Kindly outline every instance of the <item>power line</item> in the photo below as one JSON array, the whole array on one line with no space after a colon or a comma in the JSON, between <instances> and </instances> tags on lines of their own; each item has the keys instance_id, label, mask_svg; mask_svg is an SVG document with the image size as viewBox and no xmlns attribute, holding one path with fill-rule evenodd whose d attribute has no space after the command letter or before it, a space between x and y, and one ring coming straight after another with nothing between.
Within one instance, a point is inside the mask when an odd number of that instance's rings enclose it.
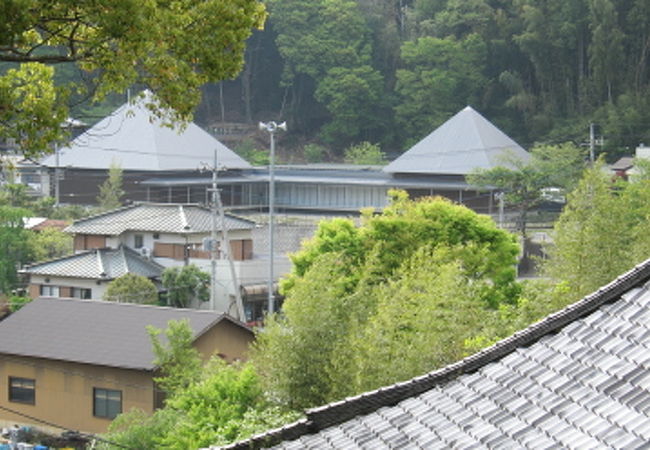
<instances>
[{"instance_id":1,"label":"power line","mask_svg":"<svg viewBox=\"0 0 650 450\"><path fill-rule=\"evenodd\" d=\"M50 427L64 430L63 437L70 439L80 438L84 440L95 440L100 441L122 448L133 450L138 450L138 449L114 442L93 434L70 430L69 428L28 414L0 405L0 409L22 417L24 417L30 420Z\"/></svg>"}]
</instances>

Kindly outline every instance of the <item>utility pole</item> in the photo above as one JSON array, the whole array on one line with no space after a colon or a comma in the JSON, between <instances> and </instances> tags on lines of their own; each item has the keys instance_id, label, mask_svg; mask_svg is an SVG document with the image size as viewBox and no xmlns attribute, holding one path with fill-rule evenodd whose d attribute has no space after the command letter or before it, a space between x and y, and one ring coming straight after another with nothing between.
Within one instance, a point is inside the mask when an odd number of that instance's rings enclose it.
<instances>
[{"instance_id":1,"label":"utility pole","mask_svg":"<svg viewBox=\"0 0 650 450\"><path fill-rule=\"evenodd\" d=\"M268 215L269 227L269 263L268 286L268 308L267 313L271 314L275 312L274 291L274 220L275 198L275 146L274 135L278 129L287 130L286 122L279 124L273 121L267 123L259 122L259 129L268 131L270 135L269 179L269 211Z\"/></svg>"},{"instance_id":2,"label":"utility pole","mask_svg":"<svg viewBox=\"0 0 650 450\"><path fill-rule=\"evenodd\" d=\"M595 126L593 122L591 122L590 125L590 135L589 148L589 152L590 162L593 164L595 160Z\"/></svg>"},{"instance_id":3,"label":"utility pole","mask_svg":"<svg viewBox=\"0 0 650 450\"><path fill-rule=\"evenodd\" d=\"M210 310L216 310L216 294L217 262L217 218L217 210L216 212L217 204L216 199L218 194L217 189L217 152L215 148L214 154L214 158L212 170L211 207L211 240L210 244L211 274L210 305Z\"/></svg>"},{"instance_id":4,"label":"utility pole","mask_svg":"<svg viewBox=\"0 0 650 450\"><path fill-rule=\"evenodd\" d=\"M217 174L218 170L217 157L217 151L215 148L212 172L212 187L210 190L212 194L211 211L211 242L209 247L211 255L211 275L210 310L216 310L217 286L217 259L218 255L217 242L217 213L219 214L221 225L221 238L220 247L222 252L227 256L235 298L236 306L236 314L238 319L244 321L245 315L243 304L232 257L225 218L225 214L218 187L217 186ZM231 314L231 304L227 303L224 308L223 312Z\"/></svg>"},{"instance_id":5,"label":"utility pole","mask_svg":"<svg viewBox=\"0 0 650 450\"><path fill-rule=\"evenodd\" d=\"M58 142L55 145L55 169L54 173L55 189L55 206L59 207L60 201L60 171L59 164L60 166L59 157L59 146Z\"/></svg>"},{"instance_id":6,"label":"utility pole","mask_svg":"<svg viewBox=\"0 0 650 450\"><path fill-rule=\"evenodd\" d=\"M500 191L502 192L498 192L495 196L498 201L498 218L499 228L503 228L504 224L504 212L505 196L504 192Z\"/></svg>"}]
</instances>

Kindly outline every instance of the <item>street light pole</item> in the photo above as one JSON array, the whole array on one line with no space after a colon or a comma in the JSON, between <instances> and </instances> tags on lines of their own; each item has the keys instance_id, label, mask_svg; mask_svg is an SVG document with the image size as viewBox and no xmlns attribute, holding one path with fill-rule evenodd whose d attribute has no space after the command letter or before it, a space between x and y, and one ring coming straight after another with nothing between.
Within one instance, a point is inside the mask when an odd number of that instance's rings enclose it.
<instances>
[{"instance_id":1,"label":"street light pole","mask_svg":"<svg viewBox=\"0 0 650 450\"><path fill-rule=\"evenodd\" d=\"M267 123L259 122L259 129L268 131L270 135L269 175L269 212L268 210L269 234L268 238L269 244L269 248L268 291L268 314L275 313L274 290L274 221L275 199L275 141L274 137L277 130L280 129L287 131L286 122L279 124L273 121Z\"/></svg>"}]
</instances>

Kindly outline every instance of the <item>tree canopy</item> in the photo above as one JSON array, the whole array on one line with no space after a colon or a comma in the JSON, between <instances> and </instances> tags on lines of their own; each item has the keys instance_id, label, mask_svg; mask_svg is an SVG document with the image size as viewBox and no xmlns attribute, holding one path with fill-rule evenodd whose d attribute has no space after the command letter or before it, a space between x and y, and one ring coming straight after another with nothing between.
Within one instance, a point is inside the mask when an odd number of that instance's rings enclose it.
<instances>
[{"instance_id":1,"label":"tree canopy","mask_svg":"<svg viewBox=\"0 0 650 450\"><path fill-rule=\"evenodd\" d=\"M272 404L265 396L255 369L249 364L242 363L228 364L215 355L204 366L198 353L192 345L192 332L188 322L184 321L170 321L166 330L148 327L160 376L156 377L157 386L166 393L165 406L150 415L138 409L134 409L118 416L110 426L108 436L108 443L101 443L99 448L178 449L201 448L217 444L225 444L295 420L300 414ZM163 332L167 340L163 343L159 337Z\"/></svg>"},{"instance_id":2,"label":"tree canopy","mask_svg":"<svg viewBox=\"0 0 650 450\"><path fill-rule=\"evenodd\" d=\"M328 156L341 157L348 146L366 141L378 143L388 155L404 150L469 103L526 148L536 143L586 142L591 121L596 124L596 134L605 138L597 148L613 158L629 152L629 148L650 140L650 77L647 38L650 33L649 6L642 0L399 0L274 0L266 2L269 13L265 29L257 30L265 15L259 2L252 0L214 0L166 2L112 2L111 8L38 0L12 0L5 3L0 18L6 42L0 42L0 61L10 61L0 68L0 104L13 107L0 109L3 131L13 133L27 146L44 145L55 139L58 126L66 117L66 103L88 122L111 110L90 111L86 98L105 98L108 92L122 92L131 85L150 88L184 117L197 105L199 89L205 98L195 112L200 125L212 126L217 122L254 122L272 117L291 123L281 145L292 161L301 156L304 143L328 145ZM72 32L73 51L65 38ZM40 57L50 63L32 62Z\"/></svg>"},{"instance_id":3,"label":"tree canopy","mask_svg":"<svg viewBox=\"0 0 650 450\"><path fill-rule=\"evenodd\" d=\"M350 219L337 219L321 222L313 238L305 243L300 251L291 256L293 264L292 271L282 284L285 294L289 293L296 280L302 277L319 256L326 253L340 253L350 261L345 276L349 282L350 289L354 289L360 281L378 283L387 280L401 264L420 247L426 245L445 245L456 248L464 262L465 273L472 278L486 277L494 281L492 292L489 296L495 304L503 300L514 279L514 268L518 247L512 235L499 229L489 217L476 214L469 209L439 197L410 200L405 191L391 191L391 201L381 214L376 215L371 211L366 211L362 214L361 225L357 227Z\"/></svg>"},{"instance_id":4,"label":"tree canopy","mask_svg":"<svg viewBox=\"0 0 650 450\"><path fill-rule=\"evenodd\" d=\"M122 206L122 198L126 192L123 189L123 170L117 163L112 162L108 171L108 178L99 187L99 193L97 200L99 210L104 211L115 209Z\"/></svg>"},{"instance_id":5,"label":"tree canopy","mask_svg":"<svg viewBox=\"0 0 650 450\"><path fill-rule=\"evenodd\" d=\"M130 273L128 273L117 278L109 283L103 299L106 301L110 301L124 303L133 303L154 305L158 303L158 290L153 282L149 279L145 277Z\"/></svg>"},{"instance_id":6,"label":"tree canopy","mask_svg":"<svg viewBox=\"0 0 650 450\"><path fill-rule=\"evenodd\" d=\"M109 93L123 91L135 84L144 85L154 92L163 107L173 109L154 109L171 120L188 120L200 99L200 88L204 83L234 77L241 70L246 40L254 28L260 28L265 20L264 5L256 0L181 0L170 2L157 0L146 2L126 0L109 3L31 0L6 0L0 13L0 61L18 64L4 72L0 79L0 133L16 138L29 156L48 149L60 135L60 126L68 115L68 101L81 94L100 100ZM82 73L66 85L55 84L54 65L74 64Z\"/></svg>"},{"instance_id":7,"label":"tree canopy","mask_svg":"<svg viewBox=\"0 0 650 450\"><path fill-rule=\"evenodd\" d=\"M467 178L468 182L481 188L497 188L503 191L505 204L516 209L518 213L518 229L526 239L527 219L528 212L539 204L544 198L545 190L551 188L560 190L561 195L565 195L572 190L579 179L585 166L584 161L584 151L569 142L561 145L542 145L534 147L531 151L531 161L525 161L506 155L500 165L491 169L478 169L469 174Z\"/></svg>"},{"instance_id":8,"label":"tree canopy","mask_svg":"<svg viewBox=\"0 0 650 450\"><path fill-rule=\"evenodd\" d=\"M28 234L23 225L23 217L29 217L29 212L21 208L15 208L8 206L0 206L0 294L9 294L16 286L18 280L17 275L17 270L21 264L29 261L29 253Z\"/></svg>"},{"instance_id":9,"label":"tree canopy","mask_svg":"<svg viewBox=\"0 0 650 450\"><path fill-rule=\"evenodd\" d=\"M162 282L163 286L167 291L166 295L168 305L182 308L189 307L191 300L206 301L209 299L209 291L210 275L200 270L196 265L190 264L190 265L179 267L169 267L164 270L162 276Z\"/></svg>"},{"instance_id":10,"label":"tree canopy","mask_svg":"<svg viewBox=\"0 0 650 450\"><path fill-rule=\"evenodd\" d=\"M577 187L568 197L566 206L554 226L553 245L549 246L549 258L543 266L545 274L557 282L566 284L570 290L568 297L577 299L601 287L648 256L644 251L648 249L646 233L640 230L647 229L650 216L646 201L650 199L650 185L647 180L642 180L637 183L615 183L602 171L602 162L585 171Z\"/></svg>"},{"instance_id":11,"label":"tree canopy","mask_svg":"<svg viewBox=\"0 0 650 450\"><path fill-rule=\"evenodd\" d=\"M293 256L293 271L281 286L286 297L281 314L267 318L264 332L258 334L252 358L271 396L293 408L313 406L352 395L385 382L393 382L452 361L463 353L464 341L479 332L481 320L500 304L517 301L518 287L514 279L514 266L518 249L513 236L497 228L489 218L440 198L409 200L404 192L396 191L391 204L380 214L364 213L360 226L345 218L321 222L314 237L303 244L303 249ZM402 362L392 360L397 354Z\"/></svg>"}]
</instances>

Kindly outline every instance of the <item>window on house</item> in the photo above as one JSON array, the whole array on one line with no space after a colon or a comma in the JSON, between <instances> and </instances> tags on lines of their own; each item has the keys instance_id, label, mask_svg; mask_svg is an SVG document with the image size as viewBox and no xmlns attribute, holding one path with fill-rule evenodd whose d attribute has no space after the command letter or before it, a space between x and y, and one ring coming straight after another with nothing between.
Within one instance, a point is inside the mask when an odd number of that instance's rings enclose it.
<instances>
[{"instance_id":1,"label":"window on house","mask_svg":"<svg viewBox=\"0 0 650 450\"><path fill-rule=\"evenodd\" d=\"M91 299L91 289L85 288L77 288L73 287L71 290L71 297L75 298L84 299Z\"/></svg>"},{"instance_id":2,"label":"window on house","mask_svg":"<svg viewBox=\"0 0 650 450\"><path fill-rule=\"evenodd\" d=\"M59 297L60 295L58 286L45 285L41 285L40 288L40 296L45 297Z\"/></svg>"},{"instance_id":3,"label":"window on house","mask_svg":"<svg viewBox=\"0 0 650 450\"><path fill-rule=\"evenodd\" d=\"M9 377L9 401L28 404L35 404L35 380L33 379L14 377Z\"/></svg>"},{"instance_id":4,"label":"window on house","mask_svg":"<svg viewBox=\"0 0 650 450\"><path fill-rule=\"evenodd\" d=\"M99 388L93 388L93 415L96 417L107 418L112 419L122 412L122 391Z\"/></svg>"},{"instance_id":5,"label":"window on house","mask_svg":"<svg viewBox=\"0 0 650 450\"><path fill-rule=\"evenodd\" d=\"M134 235L134 247L135 249L139 249L143 247L144 245L143 239L143 235L139 234L135 234L137 235Z\"/></svg>"},{"instance_id":6,"label":"window on house","mask_svg":"<svg viewBox=\"0 0 650 450\"><path fill-rule=\"evenodd\" d=\"M156 232L157 233L153 233L153 239L157 240L158 239L160 238L160 234Z\"/></svg>"}]
</instances>

